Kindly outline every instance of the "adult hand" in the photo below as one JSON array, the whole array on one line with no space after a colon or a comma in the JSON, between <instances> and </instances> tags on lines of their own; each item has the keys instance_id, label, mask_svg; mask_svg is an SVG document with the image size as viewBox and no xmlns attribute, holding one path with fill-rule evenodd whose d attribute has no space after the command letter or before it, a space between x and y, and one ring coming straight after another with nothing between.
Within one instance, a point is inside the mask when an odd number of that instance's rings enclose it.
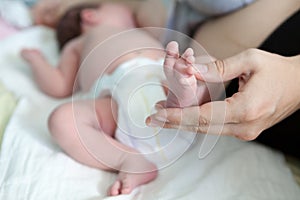
<instances>
[{"instance_id":1,"label":"adult hand","mask_svg":"<svg viewBox=\"0 0 300 200\"><path fill-rule=\"evenodd\" d=\"M181 129L201 133L221 134L234 136L244 140L253 140L264 130L272 126L287 117L300 108L300 57L284 57L255 49L249 49L237 55L224 60L218 60L212 63L201 66L200 64L202 74L198 74L198 79L210 82L218 82L220 78L226 81L239 77L239 89L237 93L223 101L210 102L200 106L184 108L159 108L156 114L150 116L147 120L147 124L151 126L161 126L167 128ZM218 117L219 115L213 115L212 113L224 112L222 109L225 109L224 117ZM207 67L207 72L205 73Z\"/></svg>"}]
</instances>

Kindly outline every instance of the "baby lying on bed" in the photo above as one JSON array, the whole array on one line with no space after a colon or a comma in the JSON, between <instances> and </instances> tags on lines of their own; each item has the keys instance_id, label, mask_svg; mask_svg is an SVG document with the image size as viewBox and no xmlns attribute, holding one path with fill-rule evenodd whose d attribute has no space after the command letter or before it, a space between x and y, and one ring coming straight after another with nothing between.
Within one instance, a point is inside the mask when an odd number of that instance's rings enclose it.
<instances>
[{"instance_id":1,"label":"baby lying on bed","mask_svg":"<svg viewBox=\"0 0 300 200\"><path fill-rule=\"evenodd\" d=\"M50 65L39 51L32 49L23 49L22 56L27 60L31 66L34 77L38 85L45 93L54 97L68 97L76 90L90 91L90 98L63 104L53 111L49 119L49 129L54 139L66 153L76 160L86 165L99 169L118 172L118 176L108 191L108 195L128 194L138 186L150 182L156 178L158 169L169 165L181 156L191 145L195 136L191 133L178 132L177 130L160 130L146 126L144 121L157 101L165 99L165 93L161 83L164 73L171 85L167 98L168 106L182 106L199 105L198 97L206 90L205 86L198 86L194 75L187 70L194 62L193 49L188 49L179 57L178 46L176 42L169 43L165 52L159 42L142 29L135 29L135 21L131 11L126 7L119 4L106 3L99 5L81 5L70 10L63 17L58 27L58 38L63 48L60 62L56 68ZM93 49L98 44L97 48Z\"/></svg>"}]
</instances>

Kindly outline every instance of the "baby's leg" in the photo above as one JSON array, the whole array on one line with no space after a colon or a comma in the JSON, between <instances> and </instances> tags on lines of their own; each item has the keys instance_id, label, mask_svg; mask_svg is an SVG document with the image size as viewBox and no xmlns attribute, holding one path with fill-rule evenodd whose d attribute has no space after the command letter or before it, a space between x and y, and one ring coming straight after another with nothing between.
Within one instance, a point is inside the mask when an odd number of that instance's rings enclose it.
<instances>
[{"instance_id":1,"label":"baby's leg","mask_svg":"<svg viewBox=\"0 0 300 200\"><path fill-rule=\"evenodd\" d=\"M197 88L197 81L195 76L189 72L189 68L194 64L195 59L193 50L190 48L185 51L181 57L179 57L178 43L174 42L170 42L166 48L166 55L164 63L164 70L168 83L169 90L167 100L167 107L186 107L194 105L198 105Z\"/></svg>"},{"instance_id":2,"label":"baby's leg","mask_svg":"<svg viewBox=\"0 0 300 200\"><path fill-rule=\"evenodd\" d=\"M116 103L109 98L103 99L79 101L62 105L51 114L49 121L49 128L53 137L63 150L74 159L88 166L110 171L118 171L119 174L117 179L108 192L109 195L129 194L136 186L152 181L157 175L157 170L155 165L151 163L135 150L119 142L113 138L116 127L114 116L116 117L117 108Z\"/></svg>"}]
</instances>

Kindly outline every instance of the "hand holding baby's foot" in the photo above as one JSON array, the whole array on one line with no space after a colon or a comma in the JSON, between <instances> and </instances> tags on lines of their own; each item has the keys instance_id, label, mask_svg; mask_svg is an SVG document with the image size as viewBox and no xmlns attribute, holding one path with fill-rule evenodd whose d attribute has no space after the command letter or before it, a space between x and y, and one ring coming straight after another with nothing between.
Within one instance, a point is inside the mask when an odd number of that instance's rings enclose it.
<instances>
[{"instance_id":1,"label":"hand holding baby's foot","mask_svg":"<svg viewBox=\"0 0 300 200\"><path fill-rule=\"evenodd\" d=\"M197 81L194 75L192 70L195 59L193 49L189 48L183 53L180 58L179 55L178 44L175 42L170 42L166 48L166 55L164 63L164 70L168 83L169 87L169 91L166 104L167 107L186 107L196 105L198 105L197 85Z\"/></svg>"}]
</instances>

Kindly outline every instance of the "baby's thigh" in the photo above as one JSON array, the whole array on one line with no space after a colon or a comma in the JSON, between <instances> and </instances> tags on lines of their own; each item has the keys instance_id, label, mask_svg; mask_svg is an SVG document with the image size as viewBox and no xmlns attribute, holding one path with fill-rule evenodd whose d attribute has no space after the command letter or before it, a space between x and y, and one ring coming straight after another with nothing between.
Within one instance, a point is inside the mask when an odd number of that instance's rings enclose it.
<instances>
[{"instance_id":1,"label":"baby's thigh","mask_svg":"<svg viewBox=\"0 0 300 200\"><path fill-rule=\"evenodd\" d=\"M74 120L78 129L85 130L92 128L109 135L112 136L114 135L116 127L117 111L117 107L115 102L109 96L104 98L100 98L75 102L72 103Z\"/></svg>"},{"instance_id":2,"label":"baby's thigh","mask_svg":"<svg viewBox=\"0 0 300 200\"><path fill-rule=\"evenodd\" d=\"M89 101L75 101L66 103L59 106L52 112L49 118L48 123L49 129L53 137L57 139L71 138L76 136L79 129L84 126L95 126L97 120L93 118L92 103Z\"/></svg>"},{"instance_id":3,"label":"baby's thigh","mask_svg":"<svg viewBox=\"0 0 300 200\"><path fill-rule=\"evenodd\" d=\"M98 99L94 100L85 100L75 101L61 105L53 111L49 118L49 129L51 133L54 138L61 137L67 138L72 137L80 130L98 129L101 130L107 134L112 135L116 126L113 119L112 109L115 106L109 107L111 104L111 99Z\"/></svg>"},{"instance_id":4,"label":"baby's thigh","mask_svg":"<svg viewBox=\"0 0 300 200\"><path fill-rule=\"evenodd\" d=\"M107 134L111 136L114 136L117 125L118 109L117 103L110 97L105 97L107 98L100 98L95 100L94 103L94 111L96 114L97 118L97 122L100 126L104 133L105 132Z\"/></svg>"}]
</instances>

